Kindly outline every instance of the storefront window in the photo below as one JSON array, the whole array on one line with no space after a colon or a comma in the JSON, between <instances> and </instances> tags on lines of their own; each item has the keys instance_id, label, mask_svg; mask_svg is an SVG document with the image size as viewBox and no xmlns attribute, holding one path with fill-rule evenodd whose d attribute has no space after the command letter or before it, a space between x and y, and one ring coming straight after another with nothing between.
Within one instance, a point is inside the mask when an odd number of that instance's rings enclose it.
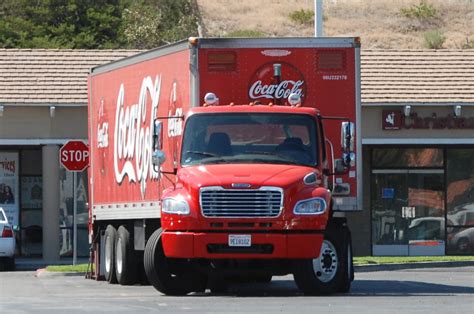
<instances>
[{"instance_id":1,"label":"storefront window","mask_svg":"<svg viewBox=\"0 0 474 314\"><path fill-rule=\"evenodd\" d=\"M474 254L474 149L447 149L447 208L448 254Z\"/></svg>"},{"instance_id":2,"label":"storefront window","mask_svg":"<svg viewBox=\"0 0 474 314\"><path fill-rule=\"evenodd\" d=\"M60 172L60 212L59 216L60 234L60 256L73 256L73 223L74 201L73 197L74 193L73 188L73 173L61 167ZM88 213L86 204L88 195L87 176L87 171L77 173L76 191L77 195L77 256L81 256L84 257L89 255L88 236Z\"/></svg>"},{"instance_id":3,"label":"storefront window","mask_svg":"<svg viewBox=\"0 0 474 314\"><path fill-rule=\"evenodd\" d=\"M445 189L443 149L431 148L373 148L372 153L372 168L371 191L373 251L373 255L443 255L445 251L446 236L445 219Z\"/></svg>"},{"instance_id":4,"label":"storefront window","mask_svg":"<svg viewBox=\"0 0 474 314\"><path fill-rule=\"evenodd\" d=\"M443 150L434 148L374 148L372 151L372 164L374 168L400 168L423 167L443 167Z\"/></svg>"}]
</instances>

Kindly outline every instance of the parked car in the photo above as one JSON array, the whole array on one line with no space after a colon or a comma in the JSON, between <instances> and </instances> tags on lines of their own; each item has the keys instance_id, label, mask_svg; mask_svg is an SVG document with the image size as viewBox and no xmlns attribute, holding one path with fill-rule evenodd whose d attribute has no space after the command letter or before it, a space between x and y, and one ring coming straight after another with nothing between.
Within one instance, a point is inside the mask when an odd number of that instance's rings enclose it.
<instances>
[{"instance_id":1,"label":"parked car","mask_svg":"<svg viewBox=\"0 0 474 314\"><path fill-rule=\"evenodd\" d=\"M445 221L444 217L422 217L420 218L413 219L410 223L408 230L408 240L444 240L445 236Z\"/></svg>"},{"instance_id":2,"label":"parked car","mask_svg":"<svg viewBox=\"0 0 474 314\"><path fill-rule=\"evenodd\" d=\"M459 253L468 253L472 252L473 249L474 251L474 227L472 227L453 234L448 237L449 245L452 250L456 250Z\"/></svg>"},{"instance_id":3,"label":"parked car","mask_svg":"<svg viewBox=\"0 0 474 314\"><path fill-rule=\"evenodd\" d=\"M14 260L15 246L16 245L13 226L9 223L4 211L0 206L0 270L13 270L15 264Z\"/></svg>"}]
</instances>

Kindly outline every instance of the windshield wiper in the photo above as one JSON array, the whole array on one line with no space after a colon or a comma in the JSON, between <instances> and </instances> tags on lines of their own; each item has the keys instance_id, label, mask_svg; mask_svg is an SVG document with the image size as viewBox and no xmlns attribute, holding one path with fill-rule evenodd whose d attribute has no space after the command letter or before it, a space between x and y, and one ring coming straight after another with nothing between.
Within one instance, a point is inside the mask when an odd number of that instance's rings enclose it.
<instances>
[{"instance_id":1,"label":"windshield wiper","mask_svg":"<svg viewBox=\"0 0 474 314\"><path fill-rule=\"evenodd\" d=\"M247 154L252 154L269 155L278 155L274 152L264 151L245 151L242 153Z\"/></svg>"},{"instance_id":2,"label":"windshield wiper","mask_svg":"<svg viewBox=\"0 0 474 314\"><path fill-rule=\"evenodd\" d=\"M202 155L208 157L219 157L219 155L207 152L199 151L187 151L184 153L189 154L193 154Z\"/></svg>"}]
</instances>

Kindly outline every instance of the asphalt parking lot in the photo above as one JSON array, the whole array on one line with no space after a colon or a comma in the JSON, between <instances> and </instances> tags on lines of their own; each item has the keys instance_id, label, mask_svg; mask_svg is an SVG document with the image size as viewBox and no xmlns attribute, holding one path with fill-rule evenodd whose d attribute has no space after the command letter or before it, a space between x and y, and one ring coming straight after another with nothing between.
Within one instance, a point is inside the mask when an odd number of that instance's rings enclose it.
<instances>
[{"instance_id":1,"label":"asphalt parking lot","mask_svg":"<svg viewBox=\"0 0 474 314\"><path fill-rule=\"evenodd\" d=\"M354 313L470 313L474 307L474 267L457 267L453 268L433 268L356 273L356 278L350 293L344 295L322 296L303 296L294 285L292 276L277 277L269 284L233 284L228 294L214 295L209 292L181 297L162 296L150 286L121 286L85 279L81 276L68 276L47 274L36 277L36 272L26 271L0 273L0 313L58 313L99 312L132 313L153 312L180 313L184 312L203 313L307 313L311 312Z\"/></svg>"}]
</instances>

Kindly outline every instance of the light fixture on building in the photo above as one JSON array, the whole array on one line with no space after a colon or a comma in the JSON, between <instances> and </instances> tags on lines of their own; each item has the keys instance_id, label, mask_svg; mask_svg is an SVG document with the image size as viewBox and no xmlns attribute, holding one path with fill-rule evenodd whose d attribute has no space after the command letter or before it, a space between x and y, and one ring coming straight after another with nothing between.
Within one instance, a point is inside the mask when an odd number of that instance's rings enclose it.
<instances>
[{"instance_id":1,"label":"light fixture on building","mask_svg":"<svg viewBox=\"0 0 474 314\"><path fill-rule=\"evenodd\" d=\"M404 108L404 115L407 117L409 117L411 112L411 106L409 105L405 105Z\"/></svg>"},{"instance_id":2,"label":"light fixture on building","mask_svg":"<svg viewBox=\"0 0 474 314\"><path fill-rule=\"evenodd\" d=\"M453 108L455 118L456 117L460 117L462 112L462 106L460 105L455 105Z\"/></svg>"},{"instance_id":3,"label":"light fixture on building","mask_svg":"<svg viewBox=\"0 0 474 314\"><path fill-rule=\"evenodd\" d=\"M4 106L2 105L0 105L0 117L2 117L4 113Z\"/></svg>"},{"instance_id":4,"label":"light fixture on building","mask_svg":"<svg viewBox=\"0 0 474 314\"><path fill-rule=\"evenodd\" d=\"M50 106L50 117L53 118L55 117L55 111L56 107L54 106Z\"/></svg>"}]
</instances>

